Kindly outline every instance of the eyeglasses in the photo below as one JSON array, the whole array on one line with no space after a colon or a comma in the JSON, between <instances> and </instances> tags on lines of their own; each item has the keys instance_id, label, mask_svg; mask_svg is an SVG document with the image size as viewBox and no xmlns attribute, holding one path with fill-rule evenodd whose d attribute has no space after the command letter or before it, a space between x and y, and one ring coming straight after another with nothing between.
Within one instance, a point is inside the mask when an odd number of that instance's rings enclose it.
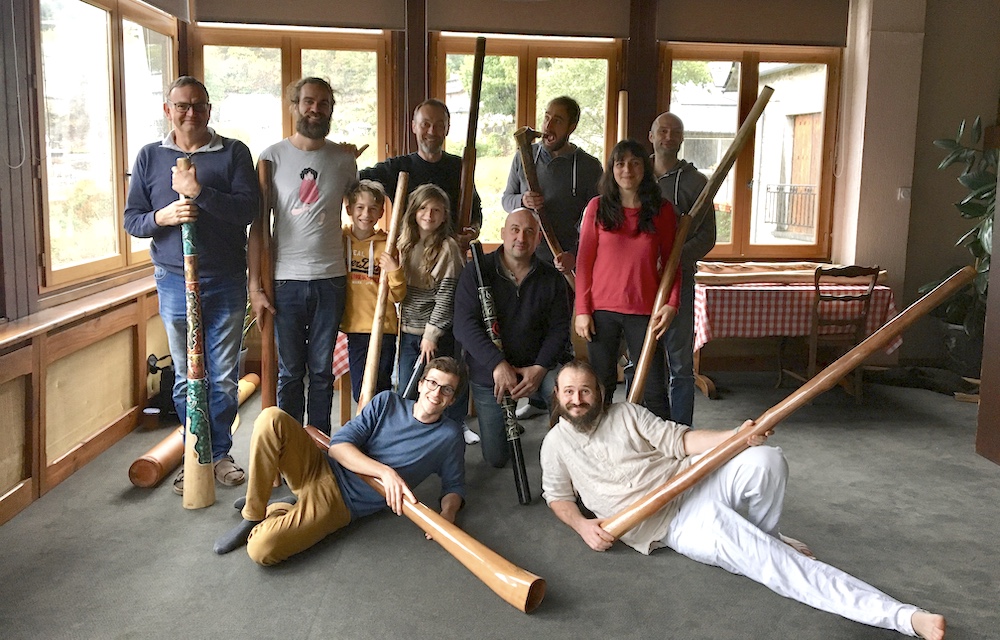
<instances>
[{"instance_id":1,"label":"eyeglasses","mask_svg":"<svg viewBox=\"0 0 1000 640\"><path fill-rule=\"evenodd\" d=\"M211 107L211 103L206 102L190 103L174 103L168 100L169 103L180 113L186 113L190 110L192 110L196 113L203 114L208 112Z\"/></svg>"},{"instance_id":2,"label":"eyeglasses","mask_svg":"<svg viewBox=\"0 0 1000 640\"><path fill-rule=\"evenodd\" d=\"M426 377L422 380L427 383L428 389L431 391L438 390L442 396L450 397L454 395L457 389L449 385L443 385L435 380Z\"/></svg>"}]
</instances>

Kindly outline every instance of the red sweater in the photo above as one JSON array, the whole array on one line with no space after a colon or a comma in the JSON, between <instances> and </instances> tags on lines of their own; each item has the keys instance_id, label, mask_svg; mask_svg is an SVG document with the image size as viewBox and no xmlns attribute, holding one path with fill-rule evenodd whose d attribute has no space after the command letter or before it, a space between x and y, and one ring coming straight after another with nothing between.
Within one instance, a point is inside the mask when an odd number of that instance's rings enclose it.
<instances>
[{"instance_id":1,"label":"red sweater","mask_svg":"<svg viewBox=\"0 0 1000 640\"><path fill-rule=\"evenodd\" d=\"M592 314L595 309L626 314L651 315L659 284L662 267L668 260L676 233L676 215L670 202L663 200L659 214L653 218L656 234L637 232L640 209L624 208L625 222L616 231L607 231L596 222L596 214L600 197L595 197L589 203L584 213L581 225L579 249L576 264L576 314ZM667 305L679 308L681 278L678 272Z\"/></svg>"}]
</instances>

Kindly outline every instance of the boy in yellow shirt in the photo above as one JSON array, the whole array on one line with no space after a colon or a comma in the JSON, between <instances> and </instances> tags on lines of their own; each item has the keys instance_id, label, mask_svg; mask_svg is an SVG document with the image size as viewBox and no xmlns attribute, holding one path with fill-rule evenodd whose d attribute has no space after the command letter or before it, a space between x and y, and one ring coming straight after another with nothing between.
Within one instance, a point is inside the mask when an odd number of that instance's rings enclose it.
<instances>
[{"instance_id":1,"label":"boy in yellow shirt","mask_svg":"<svg viewBox=\"0 0 1000 640\"><path fill-rule=\"evenodd\" d=\"M348 208L352 223L343 229L348 276L346 305L340 328L348 336L349 362L353 397L356 402L360 394L376 305L379 279L383 273L388 277L390 300L385 313L376 392L391 389L391 375L396 353L397 316L394 304L406 296L406 284L404 274L398 259L385 252L387 233L375 227L383 213L386 196L382 184L371 180L362 180L348 192Z\"/></svg>"}]
</instances>

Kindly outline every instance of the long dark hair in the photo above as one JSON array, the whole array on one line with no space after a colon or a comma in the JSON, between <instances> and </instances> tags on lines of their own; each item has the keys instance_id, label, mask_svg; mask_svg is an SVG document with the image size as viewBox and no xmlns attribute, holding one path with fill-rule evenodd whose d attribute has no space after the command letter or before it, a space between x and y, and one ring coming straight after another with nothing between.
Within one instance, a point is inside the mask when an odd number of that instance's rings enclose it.
<instances>
[{"instance_id":1,"label":"long dark hair","mask_svg":"<svg viewBox=\"0 0 1000 640\"><path fill-rule=\"evenodd\" d=\"M596 217L602 228L608 231L615 231L625 223L620 189L614 177L614 167L628 152L643 162L643 176L637 191L641 206L639 214L638 231L651 234L656 234L654 219L659 213L662 202L660 190L654 178L653 166L644 148L635 139L626 139L617 143L613 149L598 185L600 200Z\"/></svg>"}]
</instances>

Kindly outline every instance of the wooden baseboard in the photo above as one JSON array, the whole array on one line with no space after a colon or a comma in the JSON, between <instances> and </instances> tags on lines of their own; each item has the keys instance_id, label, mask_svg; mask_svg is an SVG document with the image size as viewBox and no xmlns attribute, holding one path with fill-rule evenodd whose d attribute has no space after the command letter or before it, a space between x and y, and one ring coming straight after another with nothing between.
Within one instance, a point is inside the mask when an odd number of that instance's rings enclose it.
<instances>
[{"instance_id":1,"label":"wooden baseboard","mask_svg":"<svg viewBox=\"0 0 1000 640\"><path fill-rule=\"evenodd\" d=\"M29 478L20 482L2 496L0 496L0 526L6 523L32 503L37 496L35 496L36 485L33 479Z\"/></svg>"},{"instance_id":2,"label":"wooden baseboard","mask_svg":"<svg viewBox=\"0 0 1000 640\"><path fill-rule=\"evenodd\" d=\"M138 407L133 407L104 428L100 430L54 461L48 462L42 470L39 491L39 497L43 495L116 443L137 427L142 410ZM126 470L122 470L123 476Z\"/></svg>"}]
</instances>

